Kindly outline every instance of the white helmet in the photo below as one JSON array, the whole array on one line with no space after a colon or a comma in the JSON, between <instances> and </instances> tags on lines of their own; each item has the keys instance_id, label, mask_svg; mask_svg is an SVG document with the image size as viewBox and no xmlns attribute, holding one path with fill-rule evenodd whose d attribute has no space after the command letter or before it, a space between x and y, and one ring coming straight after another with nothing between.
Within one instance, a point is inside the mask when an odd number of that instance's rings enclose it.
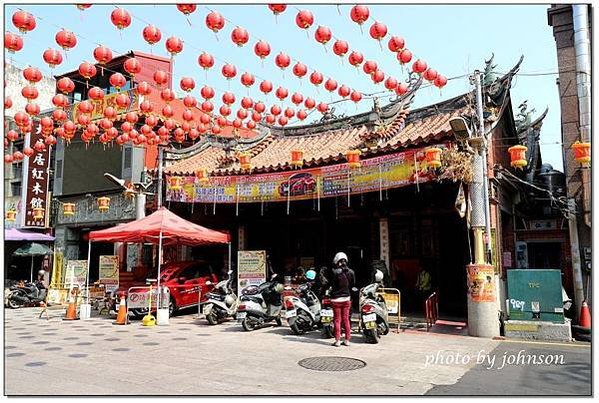
<instances>
[{"instance_id":1,"label":"white helmet","mask_svg":"<svg viewBox=\"0 0 599 403\"><path fill-rule=\"evenodd\" d=\"M383 272L377 269L374 276L375 282L382 282L384 276Z\"/></svg>"},{"instance_id":2,"label":"white helmet","mask_svg":"<svg viewBox=\"0 0 599 403\"><path fill-rule=\"evenodd\" d=\"M348 262L348 258L346 254L343 252L338 252L335 256L333 260L333 263L336 265L339 261L343 259L347 262Z\"/></svg>"},{"instance_id":3,"label":"white helmet","mask_svg":"<svg viewBox=\"0 0 599 403\"><path fill-rule=\"evenodd\" d=\"M38 271L38 275L42 276L45 275L45 270L42 269Z\"/></svg>"}]
</instances>

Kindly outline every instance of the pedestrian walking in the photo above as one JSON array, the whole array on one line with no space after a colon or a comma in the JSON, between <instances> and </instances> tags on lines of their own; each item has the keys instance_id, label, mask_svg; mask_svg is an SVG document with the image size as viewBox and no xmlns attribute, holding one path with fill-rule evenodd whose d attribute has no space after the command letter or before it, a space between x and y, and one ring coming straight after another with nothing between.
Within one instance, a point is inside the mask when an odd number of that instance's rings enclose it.
<instances>
[{"instance_id":1,"label":"pedestrian walking","mask_svg":"<svg viewBox=\"0 0 599 403\"><path fill-rule=\"evenodd\" d=\"M338 347L341 343L341 327L343 326L345 337L343 341L344 345L349 346L351 335L350 310L351 310L351 291L355 283L355 274L348 266L348 257L344 252L338 252L333 259L334 266L329 275L329 283L331 286L331 301L333 309L334 321L335 339L334 346Z\"/></svg>"}]
</instances>

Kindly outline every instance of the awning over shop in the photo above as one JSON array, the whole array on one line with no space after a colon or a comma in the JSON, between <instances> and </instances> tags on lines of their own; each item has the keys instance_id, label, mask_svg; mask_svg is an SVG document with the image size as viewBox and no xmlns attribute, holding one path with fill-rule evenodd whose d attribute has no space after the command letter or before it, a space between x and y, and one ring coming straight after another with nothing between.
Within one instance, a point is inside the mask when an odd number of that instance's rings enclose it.
<instances>
[{"instance_id":1,"label":"awning over shop","mask_svg":"<svg viewBox=\"0 0 599 403\"><path fill-rule=\"evenodd\" d=\"M5 229L4 236L5 234L5 241L29 241L50 242L55 240L55 237L45 234L12 228L10 229Z\"/></svg>"},{"instance_id":2,"label":"awning over shop","mask_svg":"<svg viewBox=\"0 0 599 403\"><path fill-rule=\"evenodd\" d=\"M138 243L143 242L158 243L160 236L162 236L164 245L180 244L190 246L212 244L226 244L230 242L230 238L229 234L209 229L185 220L171 212L163 206L154 213L144 218L103 230L89 232L89 239L93 242L125 242Z\"/></svg>"}]
</instances>

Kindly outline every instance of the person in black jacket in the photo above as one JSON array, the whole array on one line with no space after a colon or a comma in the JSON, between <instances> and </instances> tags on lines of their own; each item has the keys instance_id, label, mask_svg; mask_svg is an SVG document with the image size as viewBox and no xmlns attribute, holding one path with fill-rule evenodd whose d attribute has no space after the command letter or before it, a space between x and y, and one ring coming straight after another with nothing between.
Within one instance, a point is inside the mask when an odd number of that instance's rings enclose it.
<instances>
[{"instance_id":1,"label":"person in black jacket","mask_svg":"<svg viewBox=\"0 0 599 403\"><path fill-rule=\"evenodd\" d=\"M351 305L351 291L355 284L355 274L348 266L348 259L346 253L340 252L335 255L333 260L334 266L330 272L328 278L331 289L330 295L334 313L335 342L332 344L337 347L341 344L341 326L343 326L345 337L342 343L348 347L350 343L351 331L350 315Z\"/></svg>"}]
</instances>

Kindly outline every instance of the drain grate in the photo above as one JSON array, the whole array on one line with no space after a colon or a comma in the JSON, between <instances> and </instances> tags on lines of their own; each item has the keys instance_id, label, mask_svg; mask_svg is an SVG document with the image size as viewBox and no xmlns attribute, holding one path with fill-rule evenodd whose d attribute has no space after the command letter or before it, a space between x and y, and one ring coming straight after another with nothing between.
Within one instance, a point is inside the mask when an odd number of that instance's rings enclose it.
<instances>
[{"instance_id":1,"label":"drain grate","mask_svg":"<svg viewBox=\"0 0 599 403\"><path fill-rule=\"evenodd\" d=\"M367 364L363 361L358 359L346 357L322 356L324 357L312 357L300 360L298 364L304 368L319 371L349 371L359 369L365 367Z\"/></svg>"}]
</instances>

